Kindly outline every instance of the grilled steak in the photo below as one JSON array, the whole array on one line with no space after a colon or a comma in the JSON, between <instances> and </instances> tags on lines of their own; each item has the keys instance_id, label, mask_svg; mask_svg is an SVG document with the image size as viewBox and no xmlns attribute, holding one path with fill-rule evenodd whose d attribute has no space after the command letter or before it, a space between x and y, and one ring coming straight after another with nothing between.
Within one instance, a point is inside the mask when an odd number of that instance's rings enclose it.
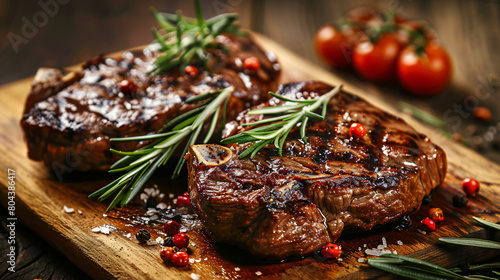
<instances>
[{"instance_id":1,"label":"grilled steak","mask_svg":"<svg viewBox=\"0 0 500 280\"><path fill-rule=\"evenodd\" d=\"M35 160L42 161L59 173L74 170L105 170L119 158L109 151L111 144L109 138L139 135L155 132L170 120L179 115L192 109L193 105L188 105L183 101L192 96L207 93L233 85L236 89L229 102L228 119L233 119L244 109L268 99L267 91L276 89L280 69L273 54L263 52L250 38L230 35L221 35L216 38L223 47L210 51L207 68L200 68L200 74L195 77L179 74L178 69L153 77L147 73L155 59L160 54L149 49L125 52L120 59L98 57L84 64L82 71L70 72L54 69L41 69L35 78L21 122L28 148L29 157ZM257 57L262 67L257 71L244 70L243 61L249 57ZM112 146L121 150L133 150L144 144L131 142ZM125 79L132 81L132 90L127 87L119 87L119 83Z\"/></svg>"},{"instance_id":2,"label":"grilled steak","mask_svg":"<svg viewBox=\"0 0 500 280\"><path fill-rule=\"evenodd\" d=\"M447 166L445 153L425 136L417 132L401 119L377 108L355 95L341 91L330 100L325 121L309 119L306 131L307 145L301 139L298 127L292 130L285 143L282 158L273 145L266 146L253 158L237 158L250 144L241 145L233 144L224 146L212 145L195 145L190 148L188 164L190 196L210 237L217 242L231 243L248 250L255 256L273 259L302 256L313 252L326 243L336 241L345 228L369 230L375 226L395 221L419 208L423 198L444 180ZM282 85L277 93L292 99L313 98L332 90L331 86L318 82L301 82ZM264 116L246 115L246 110L234 122L226 124L225 137L249 128L240 124L261 120ZM367 135L359 139L350 137L349 128L353 122L362 123L368 131ZM283 103L275 98L259 107Z\"/></svg>"}]
</instances>

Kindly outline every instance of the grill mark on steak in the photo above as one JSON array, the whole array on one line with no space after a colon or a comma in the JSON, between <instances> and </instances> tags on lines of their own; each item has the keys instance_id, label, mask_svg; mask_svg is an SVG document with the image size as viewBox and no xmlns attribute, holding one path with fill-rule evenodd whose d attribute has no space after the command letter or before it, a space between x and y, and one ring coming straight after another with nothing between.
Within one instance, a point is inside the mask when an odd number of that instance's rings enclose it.
<instances>
[{"instance_id":1,"label":"grill mark on steak","mask_svg":"<svg viewBox=\"0 0 500 280\"><path fill-rule=\"evenodd\" d=\"M85 63L82 71L70 72L54 69L41 69L35 78L21 122L28 148L29 157L55 169L61 165L81 171L106 169L120 157L108 151L111 147L110 138L140 135L155 132L170 120L194 108L194 106L186 104L185 100L192 96L207 93L233 85L235 90L229 101L227 116L231 121L244 109L267 100L269 90L277 89L277 81L280 71L274 55L263 52L250 38L230 35L220 35L215 39L224 46L209 51L207 69L197 65L200 74L194 78L187 75L180 75L178 69L173 69L166 73L153 77L147 74L149 68L159 54L149 49L126 52L118 59L99 56ZM243 68L243 61L249 57L257 57L262 67L257 71L248 71ZM132 93L121 92L118 85L124 79L131 79L137 86L137 91ZM140 148L144 143L128 142L130 143L113 143L113 148L128 151ZM79 158L78 162L71 162L71 158Z\"/></svg>"},{"instance_id":2,"label":"grill mark on steak","mask_svg":"<svg viewBox=\"0 0 500 280\"><path fill-rule=\"evenodd\" d=\"M442 149L430 142L428 138L418 133L401 119L378 109L357 96L341 91L329 101L326 121L310 120L306 129L307 145L302 142L298 127L292 130L284 145L283 157L278 157L278 150L271 144L260 150L253 159L237 157L253 143L225 145L232 153L230 160L209 167L200 164L195 151L204 145L193 146L190 150L188 162L190 196L210 236L214 241L233 244L250 251L254 256L272 259L281 259L306 255L339 238L343 230L350 228L365 230L395 221L419 209L423 198L434 188L443 182L446 172L446 156ZM302 82L282 85L277 93L290 98L313 98L332 90L331 86L318 82ZM240 125L260 120L264 116L246 115L247 110L240 114L236 121L227 124L224 133L225 138L250 128ZM364 125L369 133L361 139L350 139L349 128L354 121ZM282 104L280 100L273 98L267 103L256 106L260 107Z\"/></svg>"}]
</instances>

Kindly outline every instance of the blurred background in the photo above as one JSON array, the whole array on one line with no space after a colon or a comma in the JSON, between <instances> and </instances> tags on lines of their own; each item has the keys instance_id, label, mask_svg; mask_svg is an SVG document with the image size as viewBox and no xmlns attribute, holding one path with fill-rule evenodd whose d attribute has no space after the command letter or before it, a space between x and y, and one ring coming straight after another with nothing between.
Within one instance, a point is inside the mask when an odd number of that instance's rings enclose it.
<instances>
[{"instance_id":1,"label":"blurred background","mask_svg":"<svg viewBox=\"0 0 500 280\"><path fill-rule=\"evenodd\" d=\"M452 0L442 1L420 0L358 0L344 1L320 0L308 1L290 0L258 1L242 0L201 0L205 18L228 12L240 13L240 23L244 27L263 34L368 92L397 106L399 100L407 102L440 119L444 119L451 114L459 117L459 122L450 123L443 129L454 139L461 142L495 162L500 163L500 88L500 1L488 0ZM147 44L152 41L151 28L156 25L147 8L153 6L160 11L174 13L180 8L186 16L194 16L194 1L153 0L149 1L115 0L45 0L35 1L1 0L0 8L0 85L34 75L39 67L63 67L80 63L95 56ZM452 58L454 75L451 86L439 96L424 99L411 96L397 85L378 85L362 79L351 70L344 71L331 69L318 58L314 51L313 42L316 31L324 24L338 19L351 9L363 5L375 6L382 10L397 10L407 18L425 20L434 28ZM86 279L77 268L25 227L21 227L17 231L23 251L25 264L19 264L27 279L43 275L57 279ZM471 112L476 106L484 106L492 112L492 119L488 122L479 122L473 118ZM9 278L9 274L2 273L0 279ZM3 273L6 264L2 262L0 269ZM4 225L1 231L6 234Z\"/></svg>"}]
</instances>

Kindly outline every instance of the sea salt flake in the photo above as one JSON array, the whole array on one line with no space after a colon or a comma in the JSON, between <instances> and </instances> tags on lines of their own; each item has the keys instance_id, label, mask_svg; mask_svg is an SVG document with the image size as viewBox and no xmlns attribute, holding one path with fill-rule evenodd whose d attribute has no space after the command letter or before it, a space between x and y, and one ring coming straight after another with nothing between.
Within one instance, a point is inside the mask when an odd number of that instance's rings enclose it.
<instances>
[{"instance_id":1,"label":"sea salt flake","mask_svg":"<svg viewBox=\"0 0 500 280\"><path fill-rule=\"evenodd\" d=\"M338 258L338 261L341 262L343 261L343 258Z\"/></svg>"},{"instance_id":2,"label":"sea salt flake","mask_svg":"<svg viewBox=\"0 0 500 280\"><path fill-rule=\"evenodd\" d=\"M94 228L90 231L97 233L101 232L101 231L100 227L96 227Z\"/></svg>"},{"instance_id":3,"label":"sea salt flake","mask_svg":"<svg viewBox=\"0 0 500 280\"><path fill-rule=\"evenodd\" d=\"M261 276L262 274L262 272L258 271L254 273L258 276Z\"/></svg>"},{"instance_id":4,"label":"sea salt flake","mask_svg":"<svg viewBox=\"0 0 500 280\"><path fill-rule=\"evenodd\" d=\"M386 238L384 237L383 236L382 241L383 247L386 248L388 247L387 244Z\"/></svg>"},{"instance_id":5,"label":"sea salt flake","mask_svg":"<svg viewBox=\"0 0 500 280\"><path fill-rule=\"evenodd\" d=\"M195 262L193 258L190 258L189 260L190 264L194 264L194 262Z\"/></svg>"},{"instance_id":6,"label":"sea salt flake","mask_svg":"<svg viewBox=\"0 0 500 280\"><path fill-rule=\"evenodd\" d=\"M199 274L191 273L190 277L194 280L199 280L200 279L200 275Z\"/></svg>"},{"instance_id":7,"label":"sea salt flake","mask_svg":"<svg viewBox=\"0 0 500 280\"><path fill-rule=\"evenodd\" d=\"M107 217L107 214L102 214L103 217Z\"/></svg>"},{"instance_id":8,"label":"sea salt flake","mask_svg":"<svg viewBox=\"0 0 500 280\"><path fill-rule=\"evenodd\" d=\"M239 267L235 267L234 270L236 271L240 271L240 268Z\"/></svg>"},{"instance_id":9,"label":"sea salt flake","mask_svg":"<svg viewBox=\"0 0 500 280\"><path fill-rule=\"evenodd\" d=\"M80 210L77 210L78 214L81 215L84 213Z\"/></svg>"},{"instance_id":10,"label":"sea salt flake","mask_svg":"<svg viewBox=\"0 0 500 280\"><path fill-rule=\"evenodd\" d=\"M104 234L109 235L110 233L110 229L106 227L101 227L100 232Z\"/></svg>"},{"instance_id":11,"label":"sea salt flake","mask_svg":"<svg viewBox=\"0 0 500 280\"><path fill-rule=\"evenodd\" d=\"M400 240L398 240L397 243L400 247L401 246L403 245L403 242Z\"/></svg>"},{"instance_id":12,"label":"sea salt flake","mask_svg":"<svg viewBox=\"0 0 500 280\"><path fill-rule=\"evenodd\" d=\"M361 251L363 249L360 247L358 247L358 251Z\"/></svg>"},{"instance_id":13,"label":"sea salt flake","mask_svg":"<svg viewBox=\"0 0 500 280\"><path fill-rule=\"evenodd\" d=\"M378 251L379 250L383 250L384 249L384 245L380 244L377 246Z\"/></svg>"},{"instance_id":14,"label":"sea salt flake","mask_svg":"<svg viewBox=\"0 0 500 280\"><path fill-rule=\"evenodd\" d=\"M366 258L359 258L358 261L360 263L364 263L365 259Z\"/></svg>"},{"instance_id":15,"label":"sea salt flake","mask_svg":"<svg viewBox=\"0 0 500 280\"><path fill-rule=\"evenodd\" d=\"M74 208L67 207L65 204L63 207L64 211L68 214L71 214L75 212Z\"/></svg>"},{"instance_id":16,"label":"sea salt flake","mask_svg":"<svg viewBox=\"0 0 500 280\"><path fill-rule=\"evenodd\" d=\"M396 250L395 251L394 249L393 254L398 254Z\"/></svg>"},{"instance_id":17,"label":"sea salt flake","mask_svg":"<svg viewBox=\"0 0 500 280\"><path fill-rule=\"evenodd\" d=\"M161 237L157 237L155 241L160 244L163 243L164 239Z\"/></svg>"},{"instance_id":18,"label":"sea salt flake","mask_svg":"<svg viewBox=\"0 0 500 280\"><path fill-rule=\"evenodd\" d=\"M163 210L167 208L167 204L162 202L162 203L157 204L156 208L159 209Z\"/></svg>"}]
</instances>

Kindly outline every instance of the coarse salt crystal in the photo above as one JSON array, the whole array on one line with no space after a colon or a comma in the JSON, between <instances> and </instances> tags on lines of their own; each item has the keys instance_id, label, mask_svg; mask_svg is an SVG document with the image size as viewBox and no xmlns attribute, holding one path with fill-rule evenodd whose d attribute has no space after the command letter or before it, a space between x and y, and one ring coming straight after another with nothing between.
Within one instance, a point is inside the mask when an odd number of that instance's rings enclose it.
<instances>
[{"instance_id":1,"label":"coarse salt crystal","mask_svg":"<svg viewBox=\"0 0 500 280\"><path fill-rule=\"evenodd\" d=\"M384 245L380 244L377 246L378 251L379 250L383 250L384 249Z\"/></svg>"},{"instance_id":2,"label":"coarse salt crystal","mask_svg":"<svg viewBox=\"0 0 500 280\"><path fill-rule=\"evenodd\" d=\"M207 261L208 258L206 258L203 260Z\"/></svg>"},{"instance_id":3,"label":"coarse salt crystal","mask_svg":"<svg viewBox=\"0 0 500 280\"><path fill-rule=\"evenodd\" d=\"M365 258L359 258L358 261L359 263L363 263L365 260Z\"/></svg>"},{"instance_id":4,"label":"coarse salt crystal","mask_svg":"<svg viewBox=\"0 0 500 280\"><path fill-rule=\"evenodd\" d=\"M157 237L155 241L160 244L161 243L165 240L161 237Z\"/></svg>"},{"instance_id":5,"label":"coarse salt crystal","mask_svg":"<svg viewBox=\"0 0 500 280\"><path fill-rule=\"evenodd\" d=\"M172 193L169 193L169 198L172 199L176 196Z\"/></svg>"},{"instance_id":6,"label":"coarse salt crystal","mask_svg":"<svg viewBox=\"0 0 500 280\"><path fill-rule=\"evenodd\" d=\"M101 227L100 232L107 235L110 234L110 229L106 227Z\"/></svg>"},{"instance_id":7,"label":"coarse salt crystal","mask_svg":"<svg viewBox=\"0 0 500 280\"><path fill-rule=\"evenodd\" d=\"M236 271L240 271L240 268L239 267L235 267L234 270Z\"/></svg>"},{"instance_id":8,"label":"coarse salt crystal","mask_svg":"<svg viewBox=\"0 0 500 280\"><path fill-rule=\"evenodd\" d=\"M387 248L387 242L385 237L382 238L382 243L384 248Z\"/></svg>"},{"instance_id":9,"label":"coarse salt crystal","mask_svg":"<svg viewBox=\"0 0 500 280\"><path fill-rule=\"evenodd\" d=\"M107 214L102 214L103 217L107 217Z\"/></svg>"},{"instance_id":10,"label":"coarse salt crystal","mask_svg":"<svg viewBox=\"0 0 500 280\"><path fill-rule=\"evenodd\" d=\"M84 213L80 210L77 210L78 214L81 215Z\"/></svg>"},{"instance_id":11,"label":"coarse salt crystal","mask_svg":"<svg viewBox=\"0 0 500 280\"><path fill-rule=\"evenodd\" d=\"M131 237L131 233L129 233L124 237L130 238Z\"/></svg>"},{"instance_id":12,"label":"coarse salt crystal","mask_svg":"<svg viewBox=\"0 0 500 280\"><path fill-rule=\"evenodd\" d=\"M403 244L404 243L400 240L398 240L397 243L398 245L402 246Z\"/></svg>"},{"instance_id":13,"label":"coarse salt crystal","mask_svg":"<svg viewBox=\"0 0 500 280\"><path fill-rule=\"evenodd\" d=\"M254 273L258 276L261 276L262 274L262 272L258 271Z\"/></svg>"},{"instance_id":14,"label":"coarse salt crystal","mask_svg":"<svg viewBox=\"0 0 500 280\"><path fill-rule=\"evenodd\" d=\"M190 258L189 261L191 264L195 264L193 263L195 262L193 258Z\"/></svg>"},{"instance_id":15,"label":"coarse salt crystal","mask_svg":"<svg viewBox=\"0 0 500 280\"><path fill-rule=\"evenodd\" d=\"M75 212L74 208L67 207L65 204L63 207L64 211L68 214L71 214Z\"/></svg>"},{"instance_id":16,"label":"coarse salt crystal","mask_svg":"<svg viewBox=\"0 0 500 280\"><path fill-rule=\"evenodd\" d=\"M338 261L341 262L343 261L343 258L338 258Z\"/></svg>"},{"instance_id":17,"label":"coarse salt crystal","mask_svg":"<svg viewBox=\"0 0 500 280\"><path fill-rule=\"evenodd\" d=\"M155 245L157 245L159 243L154 240L149 240L145 243L150 246Z\"/></svg>"},{"instance_id":18,"label":"coarse salt crystal","mask_svg":"<svg viewBox=\"0 0 500 280\"><path fill-rule=\"evenodd\" d=\"M367 244L363 244L363 247L366 248L367 246Z\"/></svg>"},{"instance_id":19,"label":"coarse salt crystal","mask_svg":"<svg viewBox=\"0 0 500 280\"><path fill-rule=\"evenodd\" d=\"M97 233L101 232L101 231L100 227L96 227L94 228L90 231Z\"/></svg>"},{"instance_id":20,"label":"coarse salt crystal","mask_svg":"<svg viewBox=\"0 0 500 280\"><path fill-rule=\"evenodd\" d=\"M200 279L200 275L199 274L191 273L190 277L194 280L196 280Z\"/></svg>"},{"instance_id":21,"label":"coarse salt crystal","mask_svg":"<svg viewBox=\"0 0 500 280\"><path fill-rule=\"evenodd\" d=\"M418 232L424 235L426 235L426 231L419 229L418 228Z\"/></svg>"},{"instance_id":22,"label":"coarse salt crystal","mask_svg":"<svg viewBox=\"0 0 500 280\"><path fill-rule=\"evenodd\" d=\"M361 251L363 249L360 247L358 247L358 251Z\"/></svg>"},{"instance_id":23,"label":"coarse salt crystal","mask_svg":"<svg viewBox=\"0 0 500 280\"><path fill-rule=\"evenodd\" d=\"M393 254L398 254L396 250L395 251L394 249Z\"/></svg>"}]
</instances>

